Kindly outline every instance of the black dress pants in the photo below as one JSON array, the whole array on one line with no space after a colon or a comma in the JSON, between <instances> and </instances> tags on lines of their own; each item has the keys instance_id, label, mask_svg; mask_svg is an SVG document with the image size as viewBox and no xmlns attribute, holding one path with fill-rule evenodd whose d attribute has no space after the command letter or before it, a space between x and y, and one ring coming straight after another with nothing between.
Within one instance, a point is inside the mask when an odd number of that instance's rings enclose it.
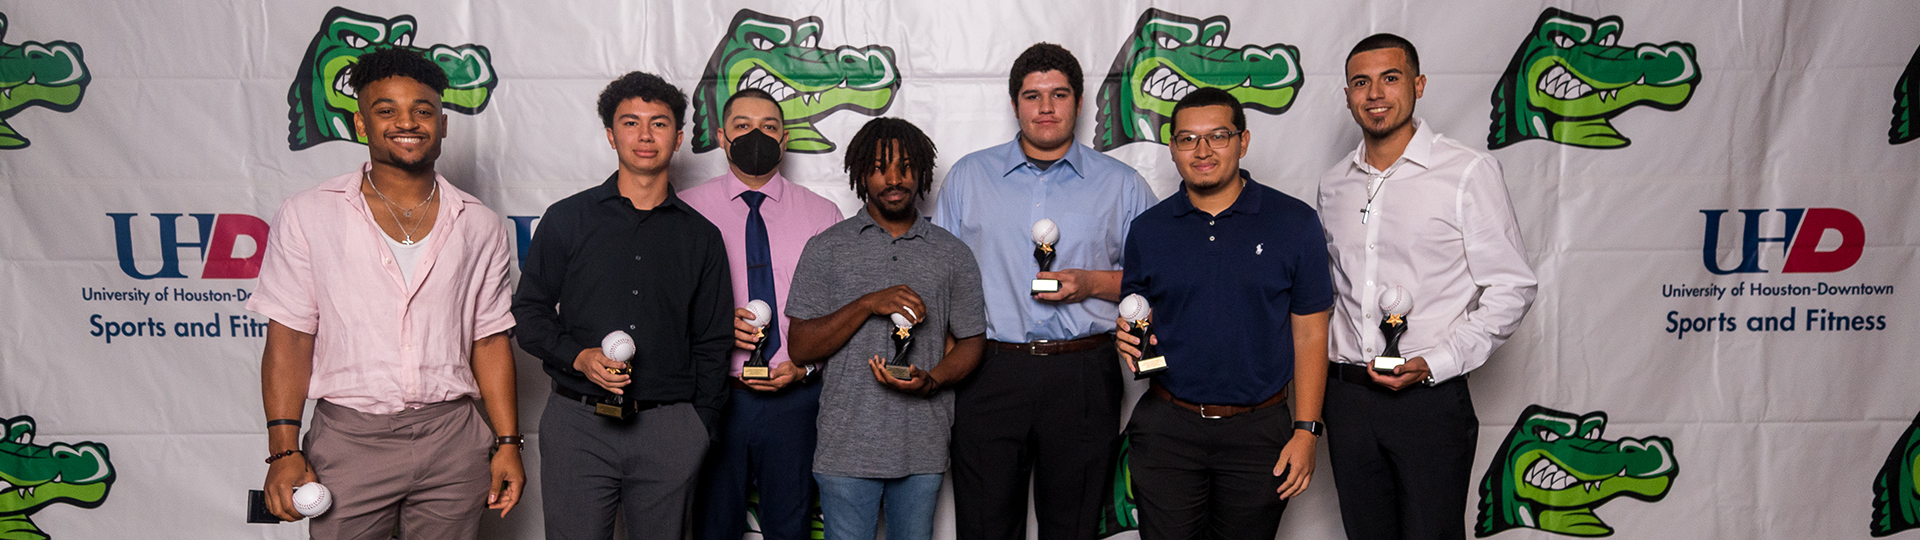
<instances>
[{"instance_id":1,"label":"black dress pants","mask_svg":"<svg viewBox=\"0 0 1920 540\"><path fill-rule=\"evenodd\" d=\"M1432 387L1417 385L1396 392L1372 383L1347 382L1335 377L1328 382L1324 412L1329 452L1345 530L1350 540L1465 539L1465 512L1479 427L1465 376Z\"/></svg>"},{"instance_id":2,"label":"black dress pants","mask_svg":"<svg viewBox=\"0 0 1920 540\"><path fill-rule=\"evenodd\" d=\"M959 540L1026 540L1029 480L1034 491L1039 540L1092 540L1099 525L1101 496L1111 494L1112 452L1117 441L1123 392L1119 363L1110 347L1043 357L989 346L977 371L957 388L951 453L955 516Z\"/></svg>"},{"instance_id":3,"label":"black dress pants","mask_svg":"<svg viewBox=\"0 0 1920 540\"><path fill-rule=\"evenodd\" d=\"M1224 418L1208 418L1149 393L1140 398L1127 428L1130 441L1129 467L1140 520L1140 540L1274 540L1286 503L1276 492L1284 479L1271 473L1293 432L1291 414L1286 402Z\"/></svg>"}]
</instances>

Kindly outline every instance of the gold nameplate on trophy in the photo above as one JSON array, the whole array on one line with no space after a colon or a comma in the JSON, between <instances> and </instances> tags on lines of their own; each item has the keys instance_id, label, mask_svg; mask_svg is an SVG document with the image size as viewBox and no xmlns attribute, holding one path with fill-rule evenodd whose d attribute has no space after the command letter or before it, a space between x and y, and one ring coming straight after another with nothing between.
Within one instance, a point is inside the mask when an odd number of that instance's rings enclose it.
<instances>
[{"instance_id":1,"label":"gold nameplate on trophy","mask_svg":"<svg viewBox=\"0 0 1920 540\"><path fill-rule=\"evenodd\" d=\"M762 380L771 378L770 368L766 367L744 367L741 376L744 379L757 379Z\"/></svg>"}]
</instances>

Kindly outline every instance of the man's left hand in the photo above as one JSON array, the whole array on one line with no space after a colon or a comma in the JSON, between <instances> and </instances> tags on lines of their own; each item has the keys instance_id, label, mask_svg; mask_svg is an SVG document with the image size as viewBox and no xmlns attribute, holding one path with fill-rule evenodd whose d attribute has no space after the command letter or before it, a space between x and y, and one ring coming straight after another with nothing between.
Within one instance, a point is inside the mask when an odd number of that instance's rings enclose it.
<instances>
[{"instance_id":1,"label":"man's left hand","mask_svg":"<svg viewBox=\"0 0 1920 540\"><path fill-rule=\"evenodd\" d=\"M1369 368L1368 372L1374 383L1388 388L1397 391L1422 383L1431 376L1431 372L1423 357L1413 357L1394 369L1392 376L1384 375Z\"/></svg>"},{"instance_id":2,"label":"man's left hand","mask_svg":"<svg viewBox=\"0 0 1920 540\"><path fill-rule=\"evenodd\" d=\"M1273 476L1286 476L1277 490L1279 498L1283 500L1290 499L1304 492L1309 485L1316 466L1315 456L1317 437L1302 431L1296 431L1284 448L1272 472Z\"/></svg>"},{"instance_id":3,"label":"man's left hand","mask_svg":"<svg viewBox=\"0 0 1920 540\"><path fill-rule=\"evenodd\" d=\"M741 379L751 390L762 392L776 392L805 377L806 369L793 362L789 361L772 368L771 372L772 378L763 380L757 379Z\"/></svg>"},{"instance_id":4,"label":"man's left hand","mask_svg":"<svg viewBox=\"0 0 1920 540\"><path fill-rule=\"evenodd\" d=\"M916 366L911 367L911 379L903 381L895 378L886 372L883 359L877 355L869 359L869 364L873 374L878 382L897 391L911 395L924 397L937 389L929 373Z\"/></svg>"},{"instance_id":5,"label":"man's left hand","mask_svg":"<svg viewBox=\"0 0 1920 540\"><path fill-rule=\"evenodd\" d=\"M1033 294L1034 299L1048 302L1063 303L1077 303L1083 301L1093 294L1093 275L1090 271L1078 269L1066 269L1055 272L1039 272L1035 279L1054 279L1059 281L1060 287L1058 292Z\"/></svg>"},{"instance_id":6,"label":"man's left hand","mask_svg":"<svg viewBox=\"0 0 1920 540\"><path fill-rule=\"evenodd\" d=\"M516 444L502 444L496 451L491 460L491 480L489 485L488 508L500 510L503 518L519 502L525 482L525 474L521 459L521 446Z\"/></svg>"}]
</instances>

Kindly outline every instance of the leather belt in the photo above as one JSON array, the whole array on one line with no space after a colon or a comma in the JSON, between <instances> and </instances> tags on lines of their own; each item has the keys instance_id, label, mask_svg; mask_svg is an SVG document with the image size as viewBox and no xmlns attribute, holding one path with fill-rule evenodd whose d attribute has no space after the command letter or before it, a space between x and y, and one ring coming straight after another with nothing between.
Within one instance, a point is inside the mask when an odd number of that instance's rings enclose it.
<instances>
[{"instance_id":1,"label":"leather belt","mask_svg":"<svg viewBox=\"0 0 1920 540\"><path fill-rule=\"evenodd\" d=\"M1341 362L1332 362L1329 366L1329 378L1349 383L1369 385L1374 383L1369 373L1371 369L1367 366Z\"/></svg>"},{"instance_id":2,"label":"leather belt","mask_svg":"<svg viewBox=\"0 0 1920 540\"><path fill-rule=\"evenodd\" d=\"M1197 404L1185 401L1175 397L1156 380L1150 384L1149 393L1157 398L1162 399L1180 407L1199 413L1203 418L1212 419L1222 419L1265 408L1281 403L1284 399L1286 394L1284 389L1274 395L1259 403L1251 406Z\"/></svg>"},{"instance_id":3,"label":"leather belt","mask_svg":"<svg viewBox=\"0 0 1920 540\"><path fill-rule=\"evenodd\" d=\"M559 385L554 385L554 393L571 401L577 401L589 406L595 406L608 403L613 396L598 396L584 394ZM674 403L672 402L627 400L623 406L634 412L643 411Z\"/></svg>"},{"instance_id":4,"label":"leather belt","mask_svg":"<svg viewBox=\"0 0 1920 540\"><path fill-rule=\"evenodd\" d=\"M1023 343L988 340L988 345L998 350L1019 351L1034 356L1044 356L1075 353L1105 347L1110 347L1115 336L1109 332L1071 340L1060 341L1052 340L1039 340Z\"/></svg>"}]
</instances>

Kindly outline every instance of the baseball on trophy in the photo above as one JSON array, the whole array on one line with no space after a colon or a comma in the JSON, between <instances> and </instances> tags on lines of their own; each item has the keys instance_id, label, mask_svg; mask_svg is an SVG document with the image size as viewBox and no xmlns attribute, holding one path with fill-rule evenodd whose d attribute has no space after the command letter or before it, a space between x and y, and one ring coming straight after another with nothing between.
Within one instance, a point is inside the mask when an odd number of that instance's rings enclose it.
<instances>
[{"instance_id":1,"label":"baseball on trophy","mask_svg":"<svg viewBox=\"0 0 1920 540\"><path fill-rule=\"evenodd\" d=\"M1378 302L1382 315L1382 320L1379 327L1385 340L1383 352L1372 361L1371 369L1384 374L1390 374L1399 366L1405 363L1399 348L1399 341L1408 329L1406 315L1410 312L1413 302L1411 295L1405 288L1396 285L1385 288L1380 295Z\"/></svg>"},{"instance_id":2,"label":"baseball on trophy","mask_svg":"<svg viewBox=\"0 0 1920 540\"><path fill-rule=\"evenodd\" d=\"M307 483L295 489L291 497L294 508L303 516L310 517L319 515L327 511L331 506L332 500L330 492L326 487L318 483Z\"/></svg>"},{"instance_id":3,"label":"baseball on trophy","mask_svg":"<svg viewBox=\"0 0 1920 540\"><path fill-rule=\"evenodd\" d=\"M763 300L755 299L750 302L745 308L753 314L753 318L748 321L749 324L757 328L764 328L771 322L772 316L772 310L768 303Z\"/></svg>"},{"instance_id":4,"label":"baseball on trophy","mask_svg":"<svg viewBox=\"0 0 1920 540\"><path fill-rule=\"evenodd\" d=\"M900 329L911 329L914 325L904 314L898 313L893 313L890 318L893 324Z\"/></svg>"},{"instance_id":5,"label":"baseball on trophy","mask_svg":"<svg viewBox=\"0 0 1920 540\"><path fill-rule=\"evenodd\" d=\"M1050 219L1042 219L1034 223L1031 229L1031 238L1035 245L1033 254L1040 272L1050 272L1057 255L1055 246L1060 236L1057 225ZM1031 281L1030 294L1055 293L1061 290L1060 280L1055 279L1035 279Z\"/></svg>"},{"instance_id":6,"label":"baseball on trophy","mask_svg":"<svg viewBox=\"0 0 1920 540\"><path fill-rule=\"evenodd\" d=\"M766 380L772 378L772 371L765 351L769 337L765 329L772 321L773 314L771 306L762 299L754 299L745 307L753 316L747 322L755 328L755 347L749 352L747 361L741 367L741 379L746 380Z\"/></svg>"},{"instance_id":7,"label":"baseball on trophy","mask_svg":"<svg viewBox=\"0 0 1920 540\"><path fill-rule=\"evenodd\" d=\"M605 336L602 341L602 353L608 358L615 361L624 363L633 357L636 351L635 343L629 335L623 331L616 330ZM606 368L611 373L617 375L625 375L630 373L630 368L623 367L619 368Z\"/></svg>"},{"instance_id":8,"label":"baseball on trophy","mask_svg":"<svg viewBox=\"0 0 1920 540\"><path fill-rule=\"evenodd\" d=\"M1138 339L1140 356L1132 361L1135 380L1143 379L1164 371L1168 366L1166 358L1158 352L1157 347L1152 341L1151 325L1150 321L1152 310L1147 300L1141 294L1130 294L1120 302L1119 313L1132 327L1126 332Z\"/></svg>"}]
</instances>

